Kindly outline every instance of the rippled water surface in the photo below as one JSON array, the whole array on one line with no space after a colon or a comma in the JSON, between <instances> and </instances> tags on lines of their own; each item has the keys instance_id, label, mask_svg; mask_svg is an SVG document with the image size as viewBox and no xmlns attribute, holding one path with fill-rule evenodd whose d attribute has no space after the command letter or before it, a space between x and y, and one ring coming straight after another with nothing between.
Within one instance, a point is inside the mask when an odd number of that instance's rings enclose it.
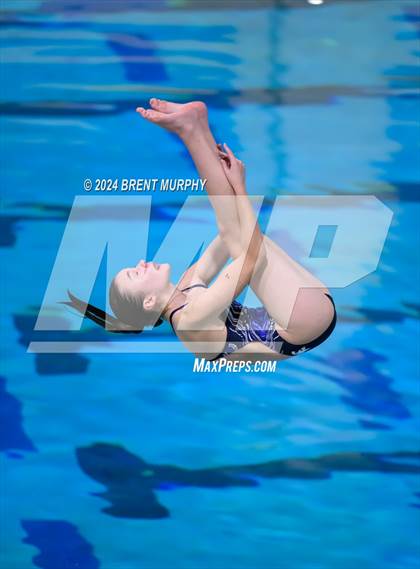
<instances>
[{"instance_id":1,"label":"rippled water surface","mask_svg":"<svg viewBox=\"0 0 420 569\"><path fill-rule=\"evenodd\" d=\"M419 249L419 106L418 73L420 11L415 0L333 1L317 7L300 0L256 3L123 0L119 2L2 0L1 150L3 199L1 212L2 298L3 361L0 394L2 480L6 498L3 504L3 568L8 569L44 568L163 569L257 569L416 569L420 566L419 321L418 253ZM377 270L347 287L333 290L340 318L333 336L318 349L281 364L275 374L194 374L189 354L28 354L29 342L56 338L33 329L75 196L86 195L82 186L84 178L189 178L197 176L186 150L174 136L140 120L133 110L154 95L182 102L198 98L207 102L216 139L229 142L247 164L249 188L266 197L265 208L279 195L375 195L392 210L393 220ZM153 256L186 197L181 192L152 195L152 225L148 256ZM86 321L77 338L106 341L109 337ZM167 324L149 333L150 339L172 340ZM100 304L104 296L99 277L92 297ZM71 287L77 292L77 273Z\"/></svg>"}]
</instances>

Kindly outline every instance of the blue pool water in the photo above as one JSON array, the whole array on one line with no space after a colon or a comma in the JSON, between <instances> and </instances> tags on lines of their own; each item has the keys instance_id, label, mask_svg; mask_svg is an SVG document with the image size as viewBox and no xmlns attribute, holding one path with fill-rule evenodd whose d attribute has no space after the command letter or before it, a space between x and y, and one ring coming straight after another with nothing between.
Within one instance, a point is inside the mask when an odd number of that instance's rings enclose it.
<instances>
[{"instance_id":1,"label":"blue pool water","mask_svg":"<svg viewBox=\"0 0 420 569\"><path fill-rule=\"evenodd\" d=\"M2 521L0 566L5 569L47 568L158 569L416 569L420 566L419 315L419 105L418 72L420 11L415 0L333 1L315 7L302 0L253 3L171 1L5 0L1 1L2 81L1 171L3 192L0 239L2 262L2 376L0 382ZM376 271L349 286L333 290L340 318L333 336L318 349L281 364L275 374L193 374L190 354L28 353L29 342L55 338L33 330L73 201L83 193L84 178L196 177L193 163L177 138L138 118L133 110L152 96L181 101L201 99L207 103L216 140L229 142L247 164L249 187L269 202L279 195L375 195L393 211L393 221ZM147 256L153 256L186 197L181 193L153 194L153 222ZM106 340L109 336L85 322L82 339ZM167 324L149 334L170 342L171 334ZM101 298L100 282L93 293Z\"/></svg>"}]
</instances>

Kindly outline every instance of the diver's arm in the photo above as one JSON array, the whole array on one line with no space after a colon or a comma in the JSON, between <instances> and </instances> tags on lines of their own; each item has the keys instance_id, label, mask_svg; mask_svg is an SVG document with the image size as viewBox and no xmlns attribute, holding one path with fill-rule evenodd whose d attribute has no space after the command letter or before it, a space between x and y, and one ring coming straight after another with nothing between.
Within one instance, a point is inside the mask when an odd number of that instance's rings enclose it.
<instances>
[{"instance_id":1,"label":"diver's arm","mask_svg":"<svg viewBox=\"0 0 420 569\"><path fill-rule=\"evenodd\" d=\"M209 200L213 208L215 215L220 237L223 241L229 253L229 257L236 258L242 253L240 227L236 203L236 198L234 194L228 195L214 195L208 194Z\"/></svg>"},{"instance_id":2,"label":"diver's arm","mask_svg":"<svg viewBox=\"0 0 420 569\"><path fill-rule=\"evenodd\" d=\"M205 284L209 284L227 262L230 257L229 246L218 234L215 238L205 250L196 264L197 275Z\"/></svg>"},{"instance_id":3,"label":"diver's arm","mask_svg":"<svg viewBox=\"0 0 420 569\"><path fill-rule=\"evenodd\" d=\"M246 189L245 174L245 166L241 160L237 159L229 147L225 144L226 153L219 146L219 154L224 172L229 182L235 193L236 209L238 213L240 229L240 239L242 250L248 249L255 233L261 233L257 218L255 215L252 204ZM261 238L260 243L261 248L260 255L263 255L265 251L263 241Z\"/></svg>"},{"instance_id":4,"label":"diver's arm","mask_svg":"<svg viewBox=\"0 0 420 569\"><path fill-rule=\"evenodd\" d=\"M202 329L208 323L214 321L215 316L221 314L225 309L229 307L233 299L240 294L245 287L249 284L255 271L259 269L265 261L265 257L259 254L263 240L263 236L257 227L252 236L250 242L248 249L243 251L241 255L224 268L213 284L205 291L191 301L183 311L188 324L189 329Z\"/></svg>"},{"instance_id":5,"label":"diver's arm","mask_svg":"<svg viewBox=\"0 0 420 569\"><path fill-rule=\"evenodd\" d=\"M229 249L225 241L222 239L220 235L217 235L205 250L197 262L190 266L181 278L178 284L179 288L184 288L192 284L204 284L208 285L220 271L229 259L230 255Z\"/></svg>"},{"instance_id":6,"label":"diver's arm","mask_svg":"<svg viewBox=\"0 0 420 569\"><path fill-rule=\"evenodd\" d=\"M217 148L212 149L210 161L208 154L204 156L198 154L194 158L197 168L202 174L202 179L208 171L207 177L211 177L212 184L206 184L205 187L209 200L214 212L220 237L224 242L229 252L230 257L235 258L239 256L242 252L240 244L240 227L236 203L235 195L226 178L222 168L218 159L218 154L221 150L221 145L217 145Z\"/></svg>"}]
</instances>

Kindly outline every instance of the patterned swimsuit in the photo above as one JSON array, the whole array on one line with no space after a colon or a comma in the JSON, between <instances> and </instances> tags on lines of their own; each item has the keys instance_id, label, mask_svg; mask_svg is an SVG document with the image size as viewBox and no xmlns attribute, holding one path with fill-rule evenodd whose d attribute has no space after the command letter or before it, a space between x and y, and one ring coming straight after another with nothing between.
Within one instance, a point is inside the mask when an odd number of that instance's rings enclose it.
<instances>
[{"instance_id":1,"label":"patterned swimsuit","mask_svg":"<svg viewBox=\"0 0 420 569\"><path fill-rule=\"evenodd\" d=\"M263 306L255 308L253 307L247 307L235 300L231 304L228 310L225 322L227 333L226 341L223 352L216 356L213 361L233 353L247 344L251 342L258 341L279 354L290 356L294 356L300 353L305 352L316 347L327 339L335 328L337 317L334 301L329 294L324 293L330 300L334 308L334 315L332 321L324 332L319 336L313 340L304 344L293 344L287 341L279 334L275 328L276 324ZM172 320L173 314L188 304L186 303L172 311L169 320L173 328ZM181 290L185 291L195 287L202 287L207 288L206 285L196 284Z\"/></svg>"}]
</instances>

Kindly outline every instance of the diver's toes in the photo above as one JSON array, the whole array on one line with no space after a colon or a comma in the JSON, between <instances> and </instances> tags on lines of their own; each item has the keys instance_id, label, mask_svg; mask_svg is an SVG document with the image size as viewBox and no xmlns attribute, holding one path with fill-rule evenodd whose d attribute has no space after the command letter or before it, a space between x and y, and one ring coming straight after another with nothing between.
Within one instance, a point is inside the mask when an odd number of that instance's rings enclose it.
<instances>
[{"instance_id":1,"label":"diver's toes","mask_svg":"<svg viewBox=\"0 0 420 569\"><path fill-rule=\"evenodd\" d=\"M144 117L146 117L146 113L147 111L142 107L137 107L136 109L136 113L137 112L143 116Z\"/></svg>"},{"instance_id":2,"label":"diver's toes","mask_svg":"<svg viewBox=\"0 0 420 569\"><path fill-rule=\"evenodd\" d=\"M158 113L152 110L147 110L147 118L154 121L158 120Z\"/></svg>"},{"instance_id":3,"label":"diver's toes","mask_svg":"<svg viewBox=\"0 0 420 569\"><path fill-rule=\"evenodd\" d=\"M168 113L170 110L166 102L162 100L155 98L149 100L152 107L158 111L165 113Z\"/></svg>"},{"instance_id":4,"label":"diver's toes","mask_svg":"<svg viewBox=\"0 0 420 569\"><path fill-rule=\"evenodd\" d=\"M145 119L156 124L167 127L170 122L170 118L172 115L161 112L157 110L149 109L145 109L142 107L137 107L136 111Z\"/></svg>"},{"instance_id":5,"label":"diver's toes","mask_svg":"<svg viewBox=\"0 0 420 569\"><path fill-rule=\"evenodd\" d=\"M160 123L164 120L166 115L161 112L153 110L147 110L146 113L147 113L146 118L156 123Z\"/></svg>"}]
</instances>

